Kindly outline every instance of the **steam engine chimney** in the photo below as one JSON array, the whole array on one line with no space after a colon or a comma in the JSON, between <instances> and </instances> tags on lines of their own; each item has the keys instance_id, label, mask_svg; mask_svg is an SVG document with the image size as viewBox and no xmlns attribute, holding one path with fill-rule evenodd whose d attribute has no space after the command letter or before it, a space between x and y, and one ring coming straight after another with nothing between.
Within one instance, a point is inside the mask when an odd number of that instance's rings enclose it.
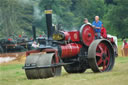
<instances>
[{"instance_id":1,"label":"steam engine chimney","mask_svg":"<svg viewBox=\"0 0 128 85\"><path fill-rule=\"evenodd\" d=\"M46 6L45 9L46 18L47 30L48 40L52 40L52 32L53 34L52 30L53 32L52 27L52 11L50 6Z\"/></svg>"},{"instance_id":2,"label":"steam engine chimney","mask_svg":"<svg viewBox=\"0 0 128 85\"><path fill-rule=\"evenodd\" d=\"M32 25L32 26L33 38L34 42L36 39L36 29L35 25Z\"/></svg>"}]
</instances>

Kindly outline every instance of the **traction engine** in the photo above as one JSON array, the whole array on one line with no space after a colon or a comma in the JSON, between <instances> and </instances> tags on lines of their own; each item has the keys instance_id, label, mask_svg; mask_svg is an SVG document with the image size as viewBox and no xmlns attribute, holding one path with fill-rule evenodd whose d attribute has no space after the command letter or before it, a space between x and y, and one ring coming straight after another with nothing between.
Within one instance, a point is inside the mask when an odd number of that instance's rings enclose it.
<instances>
[{"instance_id":1,"label":"traction engine","mask_svg":"<svg viewBox=\"0 0 128 85\"><path fill-rule=\"evenodd\" d=\"M99 39L95 40L95 34L93 29L91 25L87 24L83 25L79 30L75 31L68 31L70 32L64 31L54 31L53 27L52 26L52 10L50 9L46 9L48 10L45 10L46 17L47 29L48 38L46 39L41 40L40 46L35 50L29 51L26 52L27 57L23 69L25 69L25 72L28 79L34 79L47 78L61 75L61 67L64 66L64 69L69 73L82 73L86 71L86 69L92 69L93 72L104 72L111 71L114 65L115 58L113 45L112 45L111 41L110 41L106 39Z\"/></svg>"}]
</instances>

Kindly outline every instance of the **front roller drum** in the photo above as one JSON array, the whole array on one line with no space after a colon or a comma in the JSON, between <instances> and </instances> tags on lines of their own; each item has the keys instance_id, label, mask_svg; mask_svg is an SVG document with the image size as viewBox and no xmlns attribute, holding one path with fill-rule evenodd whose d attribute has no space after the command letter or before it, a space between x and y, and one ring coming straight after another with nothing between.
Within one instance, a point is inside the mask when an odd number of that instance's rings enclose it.
<instances>
[{"instance_id":1,"label":"front roller drum","mask_svg":"<svg viewBox=\"0 0 128 85\"><path fill-rule=\"evenodd\" d=\"M25 66L35 67L39 66L37 67L46 66L50 66L54 64L55 64L55 59L54 55L56 54L52 53L45 54L37 53L32 53L34 54L30 54L29 57L28 55L25 63ZM47 78L55 76L59 76L61 73L61 67L59 66L60 67L55 67L43 68L39 68L29 69L25 69L25 72L28 79L34 79Z\"/></svg>"},{"instance_id":2,"label":"front roller drum","mask_svg":"<svg viewBox=\"0 0 128 85\"><path fill-rule=\"evenodd\" d=\"M91 45L89 47L88 54L88 58L89 64L91 68L93 71L94 72L106 72L112 70L112 69L114 65L115 57L114 56L114 52L113 48L111 44L108 40L103 39L99 39L94 41L93 41Z\"/></svg>"}]
</instances>

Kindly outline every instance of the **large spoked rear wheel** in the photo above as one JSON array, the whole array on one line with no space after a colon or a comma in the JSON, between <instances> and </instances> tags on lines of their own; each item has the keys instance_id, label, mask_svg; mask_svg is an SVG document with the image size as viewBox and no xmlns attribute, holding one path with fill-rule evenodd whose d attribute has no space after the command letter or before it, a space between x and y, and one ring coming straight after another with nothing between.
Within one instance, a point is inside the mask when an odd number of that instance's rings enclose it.
<instances>
[{"instance_id":1,"label":"large spoked rear wheel","mask_svg":"<svg viewBox=\"0 0 128 85\"><path fill-rule=\"evenodd\" d=\"M93 41L89 48L88 52L88 56L89 64L91 68L93 71L94 72L106 72L112 70L112 69L114 65L115 57L114 56L114 52L113 48L111 44L108 40L103 39L100 39Z\"/></svg>"},{"instance_id":2,"label":"large spoked rear wheel","mask_svg":"<svg viewBox=\"0 0 128 85\"><path fill-rule=\"evenodd\" d=\"M25 66L32 66L30 67L38 66L38 67L42 66L46 67L44 66L50 66L55 64L55 62L54 53L50 53L46 54L34 53L36 54L31 54L28 56L27 57L25 64ZM39 68L29 69L25 69L25 72L28 79L34 79L47 78L55 76L59 76L61 73L61 66L57 67L53 67L47 68Z\"/></svg>"}]
</instances>

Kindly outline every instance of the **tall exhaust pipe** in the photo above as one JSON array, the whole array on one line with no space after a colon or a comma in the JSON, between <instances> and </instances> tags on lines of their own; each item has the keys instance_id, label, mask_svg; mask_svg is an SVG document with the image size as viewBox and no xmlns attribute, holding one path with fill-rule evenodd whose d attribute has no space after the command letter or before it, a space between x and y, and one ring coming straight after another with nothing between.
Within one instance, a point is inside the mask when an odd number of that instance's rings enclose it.
<instances>
[{"instance_id":1,"label":"tall exhaust pipe","mask_svg":"<svg viewBox=\"0 0 128 85\"><path fill-rule=\"evenodd\" d=\"M45 9L46 21L47 26L47 30L48 40L52 40L52 32L53 34L52 30L53 32L52 27L52 11L50 6L46 6Z\"/></svg>"},{"instance_id":2,"label":"tall exhaust pipe","mask_svg":"<svg viewBox=\"0 0 128 85\"><path fill-rule=\"evenodd\" d=\"M33 38L34 42L36 39L36 29L35 25L32 25L32 26Z\"/></svg>"}]
</instances>

